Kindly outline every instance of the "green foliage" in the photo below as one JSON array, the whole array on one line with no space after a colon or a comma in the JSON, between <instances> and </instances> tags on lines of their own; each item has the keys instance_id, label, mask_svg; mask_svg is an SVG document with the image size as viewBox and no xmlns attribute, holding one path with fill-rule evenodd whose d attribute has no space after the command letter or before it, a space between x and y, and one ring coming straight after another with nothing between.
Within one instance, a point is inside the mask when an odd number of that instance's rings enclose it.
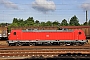
<instances>
[{"instance_id":1,"label":"green foliage","mask_svg":"<svg viewBox=\"0 0 90 60\"><path fill-rule=\"evenodd\" d=\"M34 21L33 17L30 17L26 20L28 21L30 21L34 22Z\"/></svg>"},{"instance_id":2,"label":"green foliage","mask_svg":"<svg viewBox=\"0 0 90 60\"><path fill-rule=\"evenodd\" d=\"M84 22L83 25L88 26L90 26L90 19L88 22Z\"/></svg>"},{"instance_id":3,"label":"green foliage","mask_svg":"<svg viewBox=\"0 0 90 60\"><path fill-rule=\"evenodd\" d=\"M61 24L57 21L55 21L51 24L53 24L53 26L59 26Z\"/></svg>"},{"instance_id":4,"label":"green foliage","mask_svg":"<svg viewBox=\"0 0 90 60\"><path fill-rule=\"evenodd\" d=\"M9 24L10 23L0 23L0 26L7 26L8 24L8 30L10 33L11 27L23 27L36 26L58 26L56 27L60 28L60 26L76 26L83 25L81 26L88 25L90 26L90 19L86 24L86 22L82 24L79 24L79 21L77 17L76 16L72 16L74 17L71 17L70 22L68 24L66 19L63 19L61 23L57 21L51 22L53 21L41 22L38 20L34 20L33 17L29 17L29 18L25 20L18 18L20 19L16 18L13 18L13 22Z\"/></svg>"},{"instance_id":5,"label":"green foliage","mask_svg":"<svg viewBox=\"0 0 90 60\"><path fill-rule=\"evenodd\" d=\"M7 30L8 34L11 30L11 25L8 26L8 32Z\"/></svg>"},{"instance_id":6,"label":"green foliage","mask_svg":"<svg viewBox=\"0 0 90 60\"><path fill-rule=\"evenodd\" d=\"M60 25L63 26L68 26L67 20L66 19L62 20L62 21Z\"/></svg>"},{"instance_id":7,"label":"green foliage","mask_svg":"<svg viewBox=\"0 0 90 60\"><path fill-rule=\"evenodd\" d=\"M29 17L28 19L24 21L23 19L19 19L15 18L13 20L13 24L12 22L11 26L18 27L31 26L35 25L34 24L34 20L33 17Z\"/></svg>"},{"instance_id":8,"label":"green foliage","mask_svg":"<svg viewBox=\"0 0 90 60\"><path fill-rule=\"evenodd\" d=\"M52 22L51 21L47 21L46 24L46 26L52 26Z\"/></svg>"},{"instance_id":9,"label":"green foliage","mask_svg":"<svg viewBox=\"0 0 90 60\"><path fill-rule=\"evenodd\" d=\"M34 26L39 26L40 24L41 23L37 20L34 22Z\"/></svg>"},{"instance_id":10,"label":"green foliage","mask_svg":"<svg viewBox=\"0 0 90 60\"><path fill-rule=\"evenodd\" d=\"M9 25L9 28L14 27L23 27L36 26L58 26L56 27L61 26L79 26L80 25L79 22L78 18L74 15L75 16L71 17L70 22L68 24L66 19L63 19L61 23L59 21L55 20L54 22L50 21L45 22L41 22L38 20L34 20L33 17L30 17L25 20L18 18L20 19L16 18L13 18L13 21L11 25ZM90 27L90 21L89 19L88 24ZM86 21L85 23L81 24L82 25L86 25ZM6 25L2 23L1 23L0 25Z\"/></svg>"},{"instance_id":11,"label":"green foliage","mask_svg":"<svg viewBox=\"0 0 90 60\"><path fill-rule=\"evenodd\" d=\"M17 17L16 19L15 17L13 20L13 23L17 23L18 21Z\"/></svg>"},{"instance_id":12,"label":"green foliage","mask_svg":"<svg viewBox=\"0 0 90 60\"><path fill-rule=\"evenodd\" d=\"M69 25L74 26L79 26L80 25L79 22L78 18L74 15L70 20Z\"/></svg>"},{"instance_id":13,"label":"green foliage","mask_svg":"<svg viewBox=\"0 0 90 60\"><path fill-rule=\"evenodd\" d=\"M33 17L30 17L25 21L25 25L28 26L33 26L34 25L34 21Z\"/></svg>"},{"instance_id":14,"label":"green foliage","mask_svg":"<svg viewBox=\"0 0 90 60\"><path fill-rule=\"evenodd\" d=\"M41 23L37 20L34 22L37 24Z\"/></svg>"},{"instance_id":15,"label":"green foliage","mask_svg":"<svg viewBox=\"0 0 90 60\"><path fill-rule=\"evenodd\" d=\"M87 25L87 22L84 22L83 24L84 26Z\"/></svg>"},{"instance_id":16,"label":"green foliage","mask_svg":"<svg viewBox=\"0 0 90 60\"><path fill-rule=\"evenodd\" d=\"M90 27L90 21L89 19L88 24Z\"/></svg>"},{"instance_id":17,"label":"green foliage","mask_svg":"<svg viewBox=\"0 0 90 60\"><path fill-rule=\"evenodd\" d=\"M9 24L5 23L0 23L0 26L7 26Z\"/></svg>"},{"instance_id":18,"label":"green foliage","mask_svg":"<svg viewBox=\"0 0 90 60\"><path fill-rule=\"evenodd\" d=\"M45 26L47 24L45 22L41 22L40 25L41 26Z\"/></svg>"}]
</instances>

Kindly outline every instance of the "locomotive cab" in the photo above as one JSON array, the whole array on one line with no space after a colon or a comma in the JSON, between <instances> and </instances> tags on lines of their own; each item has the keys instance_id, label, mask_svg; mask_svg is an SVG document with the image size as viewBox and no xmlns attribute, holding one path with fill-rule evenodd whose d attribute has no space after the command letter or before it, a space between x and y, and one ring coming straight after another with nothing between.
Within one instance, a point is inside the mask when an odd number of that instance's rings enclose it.
<instances>
[{"instance_id":1,"label":"locomotive cab","mask_svg":"<svg viewBox=\"0 0 90 60\"><path fill-rule=\"evenodd\" d=\"M83 31L81 30L75 30L75 39L78 40L86 40L86 37Z\"/></svg>"},{"instance_id":2,"label":"locomotive cab","mask_svg":"<svg viewBox=\"0 0 90 60\"><path fill-rule=\"evenodd\" d=\"M19 42L17 41L21 39L21 30L12 30L11 33L10 33L8 38L10 39L7 41L9 46L16 45L17 42Z\"/></svg>"},{"instance_id":3,"label":"locomotive cab","mask_svg":"<svg viewBox=\"0 0 90 60\"><path fill-rule=\"evenodd\" d=\"M87 40L86 39L85 33L81 30L74 30L75 34L75 36L76 44L80 45L81 43L81 45L89 41Z\"/></svg>"},{"instance_id":4,"label":"locomotive cab","mask_svg":"<svg viewBox=\"0 0 90 60\"><path fill-rule=\"evenodd\" d=\"M21 30L12 30L9 36L9 40L16 40L20 39L21 35Z\"/></svg>"}]
</instances>

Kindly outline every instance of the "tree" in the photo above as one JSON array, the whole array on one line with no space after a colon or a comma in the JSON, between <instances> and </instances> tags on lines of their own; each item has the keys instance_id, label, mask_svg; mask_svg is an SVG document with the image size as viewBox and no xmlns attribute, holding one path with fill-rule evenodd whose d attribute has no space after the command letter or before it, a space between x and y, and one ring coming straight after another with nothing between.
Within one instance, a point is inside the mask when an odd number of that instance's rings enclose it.
<instances>
[{"instance_id":1,"label":"tree","mask_svg":"<svg viewBox=\"0 0 90 60\"><path fill-rule=\"evenodd\" d=\"M0 26L6 26L6 23L0 23Z\"/></svg>"},{"instance_id":2,"label":"tree","mask_svg":"<svg viewBox=\"0 0 90 60\"><path fill-rule=\"evenodd\" d=\"M39 26L40 24L40 23L37 19L34 24L34 26Z\"/></svg>"},{"instance_id":3,"label":"tree","mask_svg":"<svg viewBox=\"0 0 90 60\"><path fill-rule=\"evenodd\" d=\"M74 26L79 26L80 25L79 22L78 18L74 15L70 20L69 25Z\"/></svg>"},{"instance_id":4,"label":"tree","mask_svg":"<svg viewBox=\"0 0 90 60\"><path fill-rule=\"evenodd\" d=\"M29 17L26 21L27 25L29 26L33 26L34 25L34 21L33 17Z\"/></svg>"},{"instance_id":5,"label":"tree","mask_svg":"<svg viewBox=\"0 0 90 60\"><path fill-rule=\"evenodd\" d=\"M13 23L12 22L11 27L18 27L18 24L17 23Z\"/></svg>"},{"instance_id":6,"label":"tree","mask_svg":"<svg viewBox=\"0 0 90 60\"><path fill-rule=\"evenodd\" d=\"M30 17L26 20L28 21L30 21L34 22L34 21L33 17Z\"/></svg>"},{"instance_id":7,"label":"tree","mask_svg":"<svg viewBox=\"0 0 90 60\"><path fill-rule=\"evenodd\" d=\"M90 21L89 19L88 25L90 26Z\"/></svg>"},{"instance_id":8,"label":"tree","mask_svg":"<svg viewBox=\"0 0 90 60\"><path fill-rule=\"evenodd\" d=\"M52 26L52 22L51 21L47 21L46 24L46 26Z\"/></svg>"},{"instance_id":9,"label":"tree","mask_svg":"<svg viewBox=\"0 0 90 60\"><path fill-rule=\"evenodd\" d=\"M18 19L16 18L14 18L13 21L13 23L18 23Z\"/></svg>"},{"instance_id":10,"label":"tree","mask_svg":"<svg viewBox=\"0 0 90 60\"><path fill-rule=\"evenodd\" d=\"M60 25L63 26L68 26L67 20L66 19L62 20L62 21Z\"/></svg>"},{"instance_id":11,"label":"tree","mask_svg":"<svg viewBox=\"0 0 90 60\"><path fill-rule=\"evenodd\" d=\"M40 25L41 26L45 26L45 22L41 22Z\"/></svg>"},{"instance_id":12,"label":"tree","mask_svg":"<svg viewBox=\"0 0 90 60\"><path fill-rule=\"evenodd\" d=\"M37 24L41 23L37 20L34 22Z\"/></svg>"},{"instance_id":13,"label":"tree","mask_svg":"<svg viewBox=\"0 0 90 60\"><path fill-rule=\"evenodd\" d=\"M83 25L87 25L87 22L84 22Z\"/></svg>"},{"instance_id":14,"label":"tree","mask_svg":"<svg viewBox=\"0 0 90 60\"><path fill-rule=\"evenodd\" d=\"M18 21L18 25L19 27L23 27L24 26L24 22L22 18L21 20L19 17Z\"/></svg>"},{"instance_id":15,"label":"tree","mask_svg":"<svg viewBox=\"0 0 90 60\"><path fill-rule=\"evenodd\" d=\"M53 26L59 26L61 24L57 21L55 21L51 24L53 24Z\"/></svg>"}]
</instances>

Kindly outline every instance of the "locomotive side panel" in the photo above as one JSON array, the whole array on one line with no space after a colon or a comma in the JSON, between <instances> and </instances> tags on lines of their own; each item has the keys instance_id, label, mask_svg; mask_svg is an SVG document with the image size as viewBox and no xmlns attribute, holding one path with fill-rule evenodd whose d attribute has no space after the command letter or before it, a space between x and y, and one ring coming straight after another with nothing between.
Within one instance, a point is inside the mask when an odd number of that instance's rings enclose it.
<instances>
[{"instance_id":1,"label":"locomotive side panel","mask_svg":"<svg viewBox=\"0 0 90 60\"><path fill-rule=\"evenodd\" d=\"M36 40L38 35L37 36L37 32L22 32L21 35L22 33L21 40Z\"/></svg>"},{"instance_id":2,"label":"locomotive side panel","mask_svg":"<svg viewBox=\"0 0 90 60\"><path fill-rule=\"evenodd\" d=\"M72 32L23 32L20 34L22 34L21 38L22 36L21 40L74 40L74 33Z\"/></svg>"},{"instance_id":3,"label":"locomotive side panel","mask_svg":"<svg viewBox=\"0 0 90 60\"><path fill-rule=\"evenodd\" d=\"M38 34L38 38L42 40L72 40L73 38L73 36L72 32L39 32ZM70 37L71 35L72 37Z\"/></svg>"}]
</instances>

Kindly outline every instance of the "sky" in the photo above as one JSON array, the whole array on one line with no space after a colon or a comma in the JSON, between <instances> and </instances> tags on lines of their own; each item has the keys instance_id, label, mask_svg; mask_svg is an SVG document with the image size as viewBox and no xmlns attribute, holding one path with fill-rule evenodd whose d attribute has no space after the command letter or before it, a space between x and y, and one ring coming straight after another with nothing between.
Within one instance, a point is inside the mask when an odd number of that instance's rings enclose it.
<instances>
[{"instance_id":1,"label":"sky","mask_svg":"<svg viewBox=\"0 0 90 60\"><path fill-rule=\"evenodd\" d=\"M59 21L60 22L64 19L66 19L69 23L70 18L74 16L75 15L78 17L79 21L81 24L85 22L86 18L85 17L85 12L87 9L88 13L88 21L90 18L90 0L0 0L0 23L12 23L14 17L15 18L20 18L25 20L29 17L33 17L35 20L39 20L40 22L53 21L51 22L55 21Z\"/></svg>"}]
</instances>

